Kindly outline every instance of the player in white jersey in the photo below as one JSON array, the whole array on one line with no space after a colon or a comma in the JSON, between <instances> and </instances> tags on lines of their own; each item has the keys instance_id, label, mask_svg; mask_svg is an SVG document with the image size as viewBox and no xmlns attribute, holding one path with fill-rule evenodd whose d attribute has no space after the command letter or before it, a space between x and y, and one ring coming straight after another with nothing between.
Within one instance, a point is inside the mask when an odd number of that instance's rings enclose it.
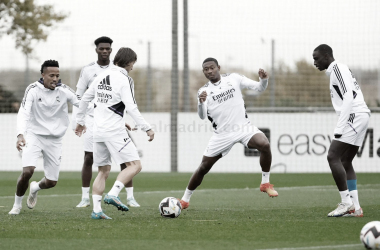
<instances>
[{"instance_id":1,"label":"player in white jersey","mask_svg":"<svg viewBox=\"0 0 380 250\"><path fill-rule=\"evenodd\" d=\"M30 183L30 192L27 201L27 206L31 209L35 207L37 200L37 192L42 189L46 189L54 187L58 181L61 158L62 138L66 132L69 122L67 101L78 107L79 103L74 91L67 86L61 83L59 79L59 65L57 61L49 60L43 63L41 67L41 79L29 85L26 90L24 97L17 116L17 149L22 152L22 162L23 170L17 182L17 188L15 196L15 202L12 209L9 214L16 215L20 213L22 206L22 199L29 185L29 181L33 175L37 161L41 154L43 157L45 177L38 182L34 181Z\"/></svg>"},{"instance_id":2,"label":"player in white jersey","mask_svg":"<svg viewBox=\"0 0 380 250\"><path fill-rule=\"evenodd\" d=\"M334 139L331 143L327 157L332 174L341 196L341 201L336 209L328 214L329 217L353 216L358 217L363 217L363 211L359 203L357 187L357 178L352 162L363 142L369 123L370 111L366 104L361 90L353 74L347 66L339 62L335 61L331 47L325 44L321 44L313 52L314 65L321 71L325 70L330 79L330 93L333 106L338 116L338 121L334 131Z\"/></svg>"},{"instance_id":3,"label":"player in white jersey","mask_svg":"<svg viewBox=\"0 0 380 250\"><path fill-rule=\"evenodd\" d=\"M112 188L104 198L104 202L115 206L120 210L128 212L129 208L121 202L118 196L123 187L137 174L141 171L141 164L137 150L124 127L124 121L123 117L125 109L133 119L138 127L145 131L152 141L154 137L154 133L150 126L141 115L138 109L134 96L134 83L132 78L128 76L128 72L132 70L137 58L136 52L128 48L121 48L116 55L114 61L115 66L108 69L100 74L93 82L82 98L77 116L77 123L76 134L80 136L85 130L85 118L86 108L89 102L95 99L94 108L94 124L93 128L94 150L94 164L99 167L99 172L93 184L93 211L91 217L94 219L112 219L104 214L101 208L101 200L105 187L105 183L111 168L111 156L119 164L125 163L128 167L120 172Z\"/></svg>"},{"instance_id":4,"label":"player in white jersey","mask_svg":"<svg viewBox=\"0 0 380 250\"><path fill-rule=\"evenodd\" d=\"M94 43L96 46L95 51L98 56L98 60L89 64L82 69L79 80L78 80L76 93L79 99L80 99L96 77L102 72L114 64L110 60L110 55L112 51L111 47L113 42L111 38L102 36L96 39ZM82 198L80 202L76 207L81 208L90 206L90 201L89 197L90 185L92 177L93 153L93 133L92 129L93 119L93 110L94 104L90 103L88 107L86 119L87 130L84 136L84 159L81 176L82 178ZM132 180L126 184L127 198L127 205L134 207L140 207L140 206L135 199L133 193L133 185ZM74 130L77 124L75 118L77 110L73 108L72 124ZM122 171L126 166L123 162L120 166Z\"/></svg>"},{"instance_id":5,"label":"player in white jersey","mask_svg":"<svg viewBox=\"0 0 380 250\"><path fill-rule=\"evenodd\" d=\"M181 200L182 209L186 209L189 205L190 198L195 189L200 185L204 177L218 160L229 152L235 143L240 143L249 148L254 148L261 152L260 163L262 170L262 181L260 186L260 190L267 193L271 197L275 197L279 194L273 189L273 185L269 183L270 168L272 159L269 141L264 134L255 126L251 124L246 113L242 92L243 89L251 89L260 92L264 91L268 84L268 74L260 68L259 72L260 82L254 81L244 76L235 73L222 75L220 73L220 67L216 59L212 58L208 58L203 61L203 72L209 82L198 91L198 113L201 119L208 118L212 124L214 132L204 153L201 164L192 176Z\"/></svg>"}]
</instances>

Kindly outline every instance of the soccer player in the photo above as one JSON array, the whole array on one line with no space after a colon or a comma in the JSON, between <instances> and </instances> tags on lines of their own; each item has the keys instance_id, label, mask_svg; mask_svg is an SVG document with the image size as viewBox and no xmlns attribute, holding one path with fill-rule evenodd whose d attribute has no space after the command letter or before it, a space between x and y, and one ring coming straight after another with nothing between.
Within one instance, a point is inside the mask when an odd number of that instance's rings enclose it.
<instances>
[{"instance_id":1,"label":"soccer player","mask_svg":"<svg viewBox=\"0 0 380 250\"><path fill-rule=\"evenodd\" d=\"M111 47L113 42L111 38L103 36L98 38L94 42L96 46L95 52L98 54L98 60L89 64L82 69L77 85L77 89L76 93L79 99L83 96L84 92L88 89L94 79L102 72L113 65L109 58L112 51ZM93 153L93 131L92 127L93 121L93 109L94 103L89 103L86 119L86 125L87 131L84 135L84 160L82 168L82 199L76 207L81 208L90 206L90 201L89 197L90 185L92 177ZM133 185L132 180L126 184L127 198L127 204L131 207L140 207L140 206L135 199L133 193ZM75 107L73 110L72 121L74 131L77 124L75 121L76 111ZM124 163L120 165L122 171L126 167Z\"/></svg>"},{"instance_id":2,"label":"soccer player","mask_svg":"<svg viewBox=\"0 0 380 250\"><path fill-rule=\"evenodd\" d=\"M359 148L362 144L368 127L370 112L366 104L361 90L354 76L347 65L335 61L331 47L325 44L320 44L313 52L314 65L321 71L326 70L326 74L330 79L330 93L333 106L339 118L336 126L334 130L334 137L329 149L327 158L332 174L341 196L341 200L336 209L328 214L329 217L353 216L358 217L363 217L363 211L359 203L357 187L357 178L353 167L352 162Z\"/></svg>"},{"instance_id":3,"label":"soccer player","mask_svg":"<svg viewBox=\"0 0 380 250\"><path fill-rule=\"evenodd\" d=\"M137 150L124 127L123 117L125 109L139 127L149 135L149 141L154 140L154 133L150 126L144 119L138 109L134 96L134 83L132 78L127 75L132 70L134 64L137 60L137 56L135 52L129 48L121 48L116 55L114 59L115 66L111 67L97 76L89 88L82 97L77 116L77 124L76 133L79 137L85 130L85 120L86 108L89 102L95 99L94 108L94 123L93 128L94 150L94 162L98 169L98 174L93 184L92 199L93 197L93 211L91 217L94 219L112 219L104 214L101 207L101 200L105 187L105 183L111 168L111 156L119 164L125 163L127 167L120 172L112 188L104 198L104 203L116 206L119 210L126 211L130 210L127 206L121 202L118 196L123 187L137 174L141 171L142 167Z\"/></svg>"},{"instance_id":4,"label":"soccer player","mask_svg":"<svg viewBox=\"0 0 380 250\"><path fill-rule=\"evenodd\" d=\"M272 158L270 146L269 142L265 135L256 127L251 124L246 113L242 92L243 89L251 89L260 92L264 91L267 87L268 83L268 74L261 68L258 73L260 78L259 82L254 81L244 76L235 73L222 75L220 73L220 67L217 60L213 58L208 58L203 61L202 66L204 75L209 81L198 92L198 113L201 119L208 118L212 124L214 132L204 153L201 164L192 176L181 200L182 209L188 209L190 198L196 188L201 184L204 177L219 159L227 155L235 143L240 143L249 148L254 148L261 152L260 163L262 170L262 181L260 187L261 192L265 192L271 197L275 197L279 194L273 189L273 185L269 183L270 170Z\"/></svg>"},{"instance_id":5,"label":"soccer player","mask_svg":"<svg viewBox=\"0 0 380 250\"><path fill-rule=\"evenodd\" d=\"M66 132L69 122L67 101L78 107L79 101L74 91L59 80L60 71L58 62L53 60L46 60L41 67L41 79L29 85L26 89L24 97L17 116L17 133L18 133L16 146L19 151L22 151L22 163L23 169L21 174L17 181L17 186L14 205L9 214L14 215L18 215L21 210L23 197L29 185L29 181L33 175L38 158L42 154L44 162L44 170L45 176L39 182L33 181L30 184L30 192L27 201L28 208L33 209L37 202L37 194L39 190L51 188L57 184L59 173L61 158L62 138Z\"/></svg>"}]
</instances>

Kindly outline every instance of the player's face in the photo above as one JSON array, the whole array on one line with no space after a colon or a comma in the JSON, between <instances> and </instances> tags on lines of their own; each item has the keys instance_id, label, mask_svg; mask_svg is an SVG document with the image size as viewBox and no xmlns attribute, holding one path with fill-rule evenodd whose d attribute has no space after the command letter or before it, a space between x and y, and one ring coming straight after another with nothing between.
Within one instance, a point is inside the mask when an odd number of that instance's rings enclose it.
<instances>
[{"instance_id":1,"label":"player's face","mask_svg":"<svg viewBox=\"0 0 380 250\"><path fill-rule=\"evenodd\" d=\"M325 55L324 57L320 51L314 51L313 53L314 65L321 71L322 71L328 68L328 59Z\"/></svg>"},{"instance_id":2,"label":"player's face","mask_svg":"<svg viewBox=\"0 0 380 250\"><path fill-rule=\"evenodd\" d=\"M46 68L45 68L42 74L44 87L49 89L53 90L56 88L59 78L60 74L59 69L58 67L48 67Z\"/></svg>"},{"instance_id":3,"label":"player's face","mask_svg":"<svg viewBox=\"0 0 380 250\"><path fill-rule=\"evenodd\" d=\"M205 62L202 66L203 68L203 72L206 78L210 80L210 81L214 83L220 80L220 66L218 65L213 61L207 61L209 62Z\"/></svg>"},{"instance_id":4,"label":"player's face","mask_svg":"<svg viewBox=\"0 0 380 250\"><path fill-rule=\"evenodd\" d=\"M135 62L132 62L128 64L125 68L126 69L128 73L133 70L133 65L134 67Z\"/></svg>"},{"instance_id":5,"label":"player's face","mask_svg":"<svg viewBox=\"0 0 380 250\"><path fill-rule=\"evenodd\" d=\"M96 52L98 55L98 59L104 61L109 60L110 55L112 51L111 44L107 43L99 43L97 47L96 48Z\"/></svg>"}]
</instances>

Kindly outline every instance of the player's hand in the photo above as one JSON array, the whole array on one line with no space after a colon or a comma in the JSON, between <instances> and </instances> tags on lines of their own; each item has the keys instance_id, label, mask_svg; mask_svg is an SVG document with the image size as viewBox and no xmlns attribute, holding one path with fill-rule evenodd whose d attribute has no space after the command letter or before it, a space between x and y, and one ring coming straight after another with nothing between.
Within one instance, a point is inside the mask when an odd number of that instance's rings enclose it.
<instances>
[{"instance_id":1,"label":"player's hand","mask_svg":"<svg viewBox=\"0 0 380 250\"><path fill-rule=\"evenodd\" d=\"M199 95L199 99L200 103L202 103L206 100L207 96L207 92L205 91L204 91Z\"/></svg>"},{"instance_id":2,"label":"player's hand","mask_svg":"<svg viewBox=\"0 0 380 250\"><path fill-rule=\"evenodd\" d=\"M80 137L82 137L80 136L86 132L86 127L84 124L83 126L79 124L78 123L75 130L75 134Z\"/></svg>"},{"instance_id":3,"label":"player's hand","mask_svg":"<svg viewBox=\"0 0 380 250\"><path fill-rule=\"evenodd\" d=\"M258 72L258 74L261 79L265 79L269 78L269 74L264 70L260 68Z\"/></svg>"},{"instance_id":4,"label":"player's hand","mask_svg":"<svg viewBox=\"0 0 380 250\"><path fill-rule=\"evenodd\" d=\"M132 131L134 131L138 129L136 127L132 129L130 125L126 123L125 124L125 128L126 126L127 130Z\"/></svg>"},{"instance_id":5,"label":"player's hand","mask_svg":"<svg viewBox=\"0 0 380 250\"><path fill-rule=\"evenodd\" d=\"M23 134L21 134L17 136L17 140L16 147L18 151L22 151L22 146L23 148L26 144L26 142L24 138Z\"/></svg>"},{"instance_id":6,"label":"player's hand","mask_svg":"<svg viewBox=\"0 0 380 250\"><path fill-rule=\"evenodd\" d=\"M151 138L147 141L152 141L154 138L155 133L154 132L151 128L150 130L146 131L147 135Z\"/></svg>"},{"instance_id":7,"label":"player's hand","mask_svg":"<svg viewBox=\"0 0 380 250\"><path fill-rule=\"evenodd\" d=\"M341 138L342 134L334 134L334 137L337 138Z\"/></svg>"}]
</instances>

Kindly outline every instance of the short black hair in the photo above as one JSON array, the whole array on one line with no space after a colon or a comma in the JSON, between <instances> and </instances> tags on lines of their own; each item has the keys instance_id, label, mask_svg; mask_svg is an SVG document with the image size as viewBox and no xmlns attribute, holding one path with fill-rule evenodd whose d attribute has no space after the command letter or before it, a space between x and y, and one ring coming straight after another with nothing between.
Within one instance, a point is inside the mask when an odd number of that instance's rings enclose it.
<instances>
[{"instance_id":1,"label":"short black hair","mask_svg":"<svg viewBox=\"0 0 380 250\"><path fill-rule=\"evenodd\" d=\"M137 55L132 49L125 47L121 47L123 48L120 48L115 56L114 60L114 64L120 67L125 68L129 63L138 61L137 60Z\"/></svg>"},{"instance_id":2,"label":"short black hair","mask_svg":"<svg viewBox=\"0 0 380 250\"><path fill-rule=\"evenodd\" d=\"M41 73L43 73L44 69L48 67L58 67L59 69L59 65L58 61L52 60L46 60L41 66Z\"/></svg>"},{"instance_id":3,"label":"short black hair","mask_svg":"<svg viewBox=\"0 0 380 250\"><path fill-rule=\"evenodd\" d=\"M202 65L207 62L212 61L214 61L215 62L217 66L219 66L218 61L214 58L208 57L210 58L207 58L203 61Z\"/></svg>"},{"instance_id":4,"label":"short black hair","mask_svg":"<svg viewBox=\"0 0 380 250\"><path fill-rule=\"evenodd\" d=\"M319 51L323 54L327 54L326 53L332 57L333 57L333 51L331 47L329 45L325 44L323 44L319 45L318 47L316 47L314 51Z\"/></svg>"},{"instance_id":5,"label":"short black hair","mask_svg":"<svg viewBox=\"0 0 380 250\"><path fill-rule=\"evenodd\" d=\"M104 36L97 38L94 42L94 43L97 47L100 43L110 43L108 44L112 45L113 41L111 38Z\"/></svg>"}]
</instances>

